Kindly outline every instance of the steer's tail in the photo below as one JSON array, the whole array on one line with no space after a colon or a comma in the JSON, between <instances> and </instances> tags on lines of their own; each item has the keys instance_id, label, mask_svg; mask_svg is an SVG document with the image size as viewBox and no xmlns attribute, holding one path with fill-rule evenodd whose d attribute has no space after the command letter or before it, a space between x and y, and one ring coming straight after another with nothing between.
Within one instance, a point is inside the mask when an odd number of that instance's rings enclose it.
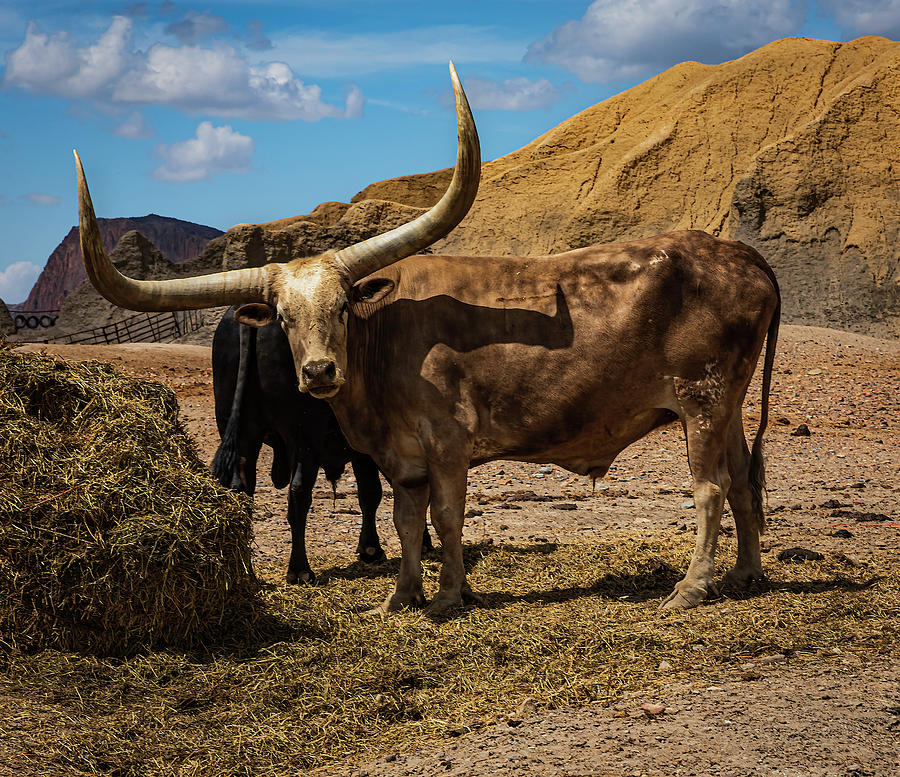
<instances>
[{"instance_id":1,"label":"steer's tail","mask_svg":"<svg viewBox=\"0 0 900 777\"><path fill-rule=\"evenodd\" d=\"M211 468L214 476L225 487L252 493L255 484L244 484L239 465L239 452L242 408L245 394L250 377L250 365L255 358L256 344L256 329L241 324L238 328L240 340L238 373L235 383L235 388L228 420L220 445L213 458Z\"/></svg>"},{"instance_id":2,"label":"steer's tail","mask_svg":"<svg viewBox=\"0 0 900 777\"><path fill-rule=\"evenodd\" d=\"M749 469L749 482L753 503L753 511L757 518L759 531L765 528L765 518L763 510L763 492L765 488L765 467L763 445L763 437L768 421L769 399L775 352L780 322L781 298L779 286L772 270L766 264L764 267L774 287L777 297L777 303L768 327L762 384L762 396L759 426L752 446Z\"/></svg>"}]
</instances>

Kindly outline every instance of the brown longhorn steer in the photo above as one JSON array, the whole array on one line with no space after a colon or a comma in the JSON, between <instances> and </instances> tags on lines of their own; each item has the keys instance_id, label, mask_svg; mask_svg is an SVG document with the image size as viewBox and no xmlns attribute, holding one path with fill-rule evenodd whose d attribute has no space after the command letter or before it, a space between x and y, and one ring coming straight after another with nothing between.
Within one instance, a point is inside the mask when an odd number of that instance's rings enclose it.
<instances>
[{"instance_id":1,"label":"brown longhorn steer","mask_svg":"<svg viewBox=\"0 0 900 777\"><path fill-rule=\"evenodd\" d=\"M459 132L457 167L446 195L430 211L406 225L342 250L278 264L174 281L135 281L118 274L103 249L81 164L77 162L82 250L91 281L111 302L138 310L168 310L245 303L234 315L245 324L262 325L277 317L289 338L301 390L328 399L352 447L370 455L393 483L396 526L403 549L397 586L380 610L424 605L420 557L427 505L444 547L439 589L428 610L438 611L477 599L466 582L461 542L468 468L497 458L554 464L594 478L605 473L619 452L660 425L680 419L685 429L698 521L696 546L687 574L661 606L679 608L694 607L714 589L714 555L724 500L732 506L739 542L731 580L742 585L762 576L758 535L764 523L761 494L764 480L762 446L780 307L778 284L766 261L751 247L692 231L581 249L546 257L461 257L415 254L449 232L464 217L476 194L480 171L480 144L464 94L451 64ZM767 336L759 429L750 451L745 440L740 408Z\"/></svg>"}]
</instances>

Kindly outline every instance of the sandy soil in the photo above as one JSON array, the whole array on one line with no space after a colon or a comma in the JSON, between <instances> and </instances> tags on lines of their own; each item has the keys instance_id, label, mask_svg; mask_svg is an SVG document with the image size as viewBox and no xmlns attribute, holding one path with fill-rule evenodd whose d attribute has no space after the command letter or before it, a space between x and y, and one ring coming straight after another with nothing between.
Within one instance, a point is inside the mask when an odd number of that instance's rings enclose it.
<instances>
[{"instance_id":1,"label":"sandy soil","mask_svg":"<svg viewBox=\"0 0 900 777\"><path fill-rule=\"evenodd\" d=\"M609 708L569 709L534 717L527 708L514 712L507 723L464 736L437 750L396 754L355 768L358 775L484 775L502 773L545 775L665 774L756 775L896 775L900 770L900 648L892 657L862 662L836 654L833 661L809 663L795 657L770 656L712 677L701 687L663 686ZM763 542L767 564L783 549L799 546L822 553L877 560L886 567L900 565L900 343L814 327L783 326L772 394L772 422L768 432L769 528ZM623 453L605 479L596 483L555 468L501 461L471 470L464 540L515 543L543 540L569 542L626 529L668 527L677 532L693 531L692 497L681 429L672 427L657 431ZM208 460L219 442L214 419L209 348L191 345L143 344L115 346L34 346L75 359L100 358L171 385L179 397L184 420ZM308 534L309 555L341 553L351 559L360 518L352 475L342 478L335 501L324 479L317 484ZM285 568L290 541L285 519L286 495L268 484L263 462L257 496L256 551L260 562ZM379 514L379 531L389 556L400 552L391 522L391 490L387 488ZM758 417L759 380L749 391L744 420L751 435ZM652 717L640 710L642 701L658 702L667 711ZM809 428L809 437L794 434L802 424ZM726 515L723 532L734 531Z\"/></svg>"}]
</instances>

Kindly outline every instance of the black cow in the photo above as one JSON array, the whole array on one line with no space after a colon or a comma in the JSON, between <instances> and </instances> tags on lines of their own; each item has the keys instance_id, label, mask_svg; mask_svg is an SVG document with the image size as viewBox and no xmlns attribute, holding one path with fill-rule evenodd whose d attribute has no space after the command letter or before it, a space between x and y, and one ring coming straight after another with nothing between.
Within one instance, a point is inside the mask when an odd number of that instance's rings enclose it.
<instances>
[{"instance_id":1,"label":"black cow","mask_svg":"<svg viewBox=\"0 0 900 777\"><path fill-rule=\"evenodd\" d=\"M307 558L305 543L306 520L312 501L312 490L321 467L334 486L349 461L357 480L362 523L357 552L362 561L374 563L385 559L376 529L375 516L382 497L382 489L377 468L371 458L350 448L328 404L298 390L296 374L287 338L277 323L257 329L237 324L231 308L221 319L214 335L212 355L216 419L221 441L212 463L213 473L222 485L253 496L256 484L256 466L261 446L265 443L273 449L272 481L277 489L289 484L288 516L292 537L292 546L287 575L288 583L311 583L316 580Z\"/></svg>"}]
</instances>

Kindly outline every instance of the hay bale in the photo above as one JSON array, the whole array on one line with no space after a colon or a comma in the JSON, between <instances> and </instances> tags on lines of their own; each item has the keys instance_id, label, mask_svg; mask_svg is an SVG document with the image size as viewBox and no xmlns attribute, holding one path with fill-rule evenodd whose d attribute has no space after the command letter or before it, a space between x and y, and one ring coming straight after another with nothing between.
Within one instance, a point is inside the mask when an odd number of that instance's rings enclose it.
<instances>
[{"instance_id":1,"label":"hay bale","mask_svg":"<svg viewBox=\"0 0 900 777\"><path fill-rule=\"evenodd\" d=\"M0 346L0 643L25 650L46 646L116 655L164 645L193 646L255 617L259 587L250 563L251 526L248 501L221 488L198 457L192 442L177 419L177 402L172 391L159 383L134 379L101 362L70 363L42 354L18 354Z\"/></svg>"}]
</instances>

